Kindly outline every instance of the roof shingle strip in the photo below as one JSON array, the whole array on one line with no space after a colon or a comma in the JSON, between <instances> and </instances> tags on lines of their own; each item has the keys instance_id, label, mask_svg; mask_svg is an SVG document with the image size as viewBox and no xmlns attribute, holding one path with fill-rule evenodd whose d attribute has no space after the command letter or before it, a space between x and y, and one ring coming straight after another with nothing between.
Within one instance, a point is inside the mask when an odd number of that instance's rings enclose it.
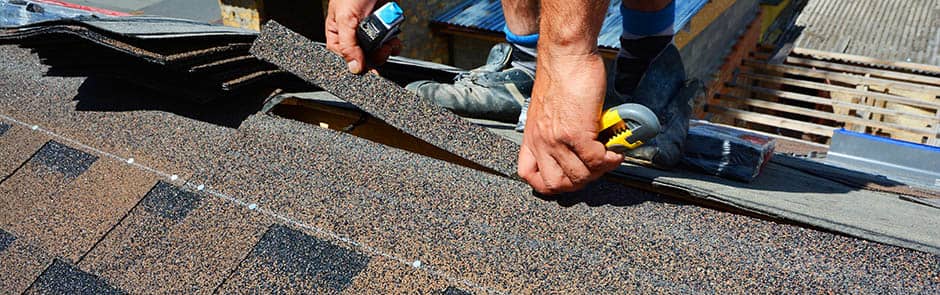
<instances>
[{"instance_id":1,"label":"roof shingle strip","mask_svg":"<svg viewBox=\"0 0 940 295\"><path fill-rule=\"evenodd\" d=\"M40 164L54 171L61 173L68 178L75 178L87 170L92 164L98 160L98 157L73 148L55 141L49 141L33 156L30 162Z\"/></svg>"},{"instance_id":2,"label":"roof shingle strip","mask_svg":"<svg viewBox=\"0 0 940 295\"><path fill-rule=\"evenodd\" d=\"M51 265L40 275L29 289L23 294L125 294L127 293L109 285L107 281L93 274L85 272L73 265L60 259L55 259Z\"/></svg>"},{"instance_id":3,"label":"roof shingle strip","mask_svg":"<svg viewBox=\"0 0 940 295\"><path fill-rule=\"evenodd\" d=\"M266 232L246 260L242 262L233 277L226 280L225 285L220 288L221 293L236 293L240 292L255 293L338 293L346 289L354 278L366 267L370 260L369 256L331 243L280 224L274 224Z\"/></svg>"},{"instance_id":4,"label":"roof shingle strip","mask_svg":"<svg viewBox=\"0 0 940 295\"><path fill-rule=\"evenodd\" d=\"M41 248L28 242L23 239L17 238L10 243L6 249L0 252L0 293L8 294L18 294L28 288L36 279L50 264L55 257L48 253Z\"/></svg>"},{"instance_id":5,"label":"roof shingle strip","mask_svg":"<svg viewBox=\"0 0 940 295\"><path fill-rule=\"evenodd\" d=\"M12 234L0 228L0 252L1 252L7 249L16 239L16 237Z\"/></svg>"},{"instance_id":6,"label":"roof shingle strip","mask_svg":"<svg viewBox=\"0 0 940 295\"><path fill-rule=\"evenodd\" d=\"M58 166L71 167L92 155L62 144L56 151L49 151L47 143L42 151L24 150L23 154L34 154L33 159L22 166L0 185L0 226L14 235L21 237L50 254L66 259L77 260L108 232L137 201L149 186L145 183L153 182L151 174L128 167L125 163L106 158L97 162L78 176L72 177L51 169L44 163L35 163L37 158L46 157L53 159ZM74 155L84 155L76 159ZM34 135L39 135L38 131L34 131ZM0 140L0 144L9 144Z\"/></svg>"},{"instance_id":7,"label":"roof shingle strip","mask_svg":"<svg viewBox=\"0 0 940 295\"><path fill-rule=\"evenodd\" d=\"M256 243L270 223L268 219L260 214L222 199L206 197L203 192L191 190L174 184L158 183L141 201L141 206L136 207L95 246L78 265L84 269L95 273L108 280L114 286L135 294L163 293L168 294L206 294L218 287ZM185 213L181 208L190 208Z\"/></svg>"},{"instance_id":8,"label":"roof shingle strip","mask_svg":"<svg viewBox=\"0 0 940 295\"><path fill-rule=\"evenodd\" d=\"M518 149L516 144L467 121L441 107L422 99L399 86L375 74L354 75L348 72L345 62L338 56L328 51L321 45L315 43L271 20L265 25L259 38L252 46L251 53L260 58L272 63L310 83L320 87L349 102L403 131L451 153L496 171L506 176L513 176L516 172L515 160Z\"/></svg>"}]
</instances>

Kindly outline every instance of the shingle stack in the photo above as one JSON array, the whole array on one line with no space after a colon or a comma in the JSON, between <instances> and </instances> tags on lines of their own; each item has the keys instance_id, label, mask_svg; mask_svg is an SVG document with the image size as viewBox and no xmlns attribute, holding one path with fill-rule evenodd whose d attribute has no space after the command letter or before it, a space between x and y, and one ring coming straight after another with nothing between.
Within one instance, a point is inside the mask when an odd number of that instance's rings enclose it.
<instances>
[{"instance_id":1,"label":"shingle stack","mask_svg":"<svg viewBox=\"0 0 940 295\"><path fill-rule=\"evenodd\" d=\"M38 53L43 63L51 66L46 74L57 76L111 76L142 85L164 93L179 94L198 102L205 102L253 91L265 92L278 88L292 89L292 85L302 89L310 88L291 76L270 65L253 58L248 52L252 41L256 38L256 33L251 31L184 20L161 17L142 16L138 17L103 18L82 17L43 22L12 28L0 29L0 43L14 43ZM268 81L278 81L275 86Z\"/></svg>"}]
</instances>

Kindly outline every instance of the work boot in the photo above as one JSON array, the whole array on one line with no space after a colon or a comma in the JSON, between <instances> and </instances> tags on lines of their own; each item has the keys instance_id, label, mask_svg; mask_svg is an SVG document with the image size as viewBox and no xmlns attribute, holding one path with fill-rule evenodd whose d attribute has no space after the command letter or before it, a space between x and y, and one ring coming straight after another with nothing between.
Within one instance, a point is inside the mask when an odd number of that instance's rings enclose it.
<instances>
[{"instance_id":1,"label":"work boot","mask_svg":"<svg viewBox=\"0 0 940 295\"><path fill-rule=\"evenodd\" d=\"M501 43L492 48L485 65L458 75L453 84L449 84L432 81L418 81L408 84L406 88L421 97L429 100L461 116L473 118L486 119L516 124L524 103L531 95L534 82L534 72L527 69L511 66L512 61L530 59L534 61L533 57L518 50L508 43Z\"/></svg>"},{"instance_id":2,"label":"work boot","mask_svg":"<svg viewBox=\"0 0 940 295\"><path fill-rule=\"evenodd\" d=\"M657 54L652 57L646 66L634 56L620 54L617 59L616 70L613 80L615 96L605 104L609 106L625 103L638 103L651 109L657 116L662 127L661 133L639 148L625 152L626 157L649 163L658 168L669 169L676 166L682 159L683 147L688 131L692 107L692 100L701 88L701 83L697 81L687 81L684 66L677 48L673 44L669 44Z\"/></svg>"}]
</instances>

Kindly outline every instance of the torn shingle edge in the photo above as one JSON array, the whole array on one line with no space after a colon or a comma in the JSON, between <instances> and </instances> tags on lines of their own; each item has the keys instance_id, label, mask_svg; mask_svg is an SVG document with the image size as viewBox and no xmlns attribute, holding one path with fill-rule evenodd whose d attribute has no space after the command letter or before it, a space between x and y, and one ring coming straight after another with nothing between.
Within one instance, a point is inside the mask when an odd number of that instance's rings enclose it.
<instances>
[{"instance_id":1,"label":"torn shingle edge","mask_svg":"<svg viewBox=\"0 0 940 295\"><path fill-rule=\"evenodd\" d=\"M381 119L404 132L414 136L444 150L510 177L515 176L518 145L467 121L445 109L421 98L388 80L375 74L354 75L348 72L346 64L342 59L325 48L271 20L265 25L260 36L252 45L251 53L261 59L274 64L308 82L325 90Z\"/></svg>"}]
</instances>

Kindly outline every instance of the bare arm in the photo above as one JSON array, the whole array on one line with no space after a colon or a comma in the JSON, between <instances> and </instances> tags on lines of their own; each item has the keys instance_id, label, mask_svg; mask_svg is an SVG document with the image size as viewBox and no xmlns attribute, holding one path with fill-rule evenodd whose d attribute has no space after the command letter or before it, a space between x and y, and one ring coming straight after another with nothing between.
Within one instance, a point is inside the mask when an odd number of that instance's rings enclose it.
<instances>
[{"instance_id":1,"label":"bare arm","mask_svg":"<svg viewBox=\"0 0 940 295\"><path fill-rule=\"evenodd\" d=\"M597 50L597 39L608 5L608 1L568 0L542 0L542 6L536 80L528 113L525 133L519 159L519 174L538 192L550 194L576 190L617 167L624 160L621 155L607 151L602 143L596 140L606 87L606 75L603 61Z\"/></svg>"}]
</instances>

